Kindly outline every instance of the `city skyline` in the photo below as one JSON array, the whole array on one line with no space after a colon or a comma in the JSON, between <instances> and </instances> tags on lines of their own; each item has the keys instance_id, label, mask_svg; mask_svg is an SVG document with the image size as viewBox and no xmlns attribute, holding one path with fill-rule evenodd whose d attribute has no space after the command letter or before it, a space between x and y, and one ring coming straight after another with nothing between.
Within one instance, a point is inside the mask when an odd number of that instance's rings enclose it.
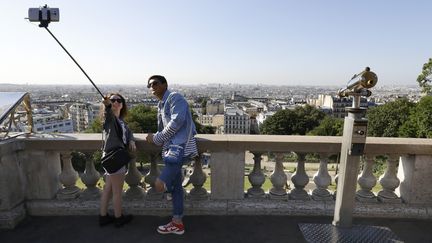
<instances>
[{"instance_id":1,"label":"city skyline","mask_svg":"<svg viewBox=\"0 0 432 243\"><path fill-rule=\"evenodd\" d=\"M60 8L60 22L50 24L50 29L82 66L97 85L114 85L119 84L142 85L151 74L164 74L172 84L198 85L203 83L244 84L343 86L354 75L369 65L379 78L378 85L415 85L422 66L432 55L430 48L432 35L428 30L428 15L432 5L427 1L406 2L402 1L366 1L351 3L340 1L325 2L313 1L304 2L278 1L267 2L259 1L190 1L176 2L129 1L124 5L119 5L112 1L58 1L47 4L51 7ZM8 3L8 11L2 14L0 25L6 34L2 38L0 66L0 83L23 84L89 84L87 79L45 30L26 20L28 8L43 5L35 1Z\"/></svg>"}]
</instances>

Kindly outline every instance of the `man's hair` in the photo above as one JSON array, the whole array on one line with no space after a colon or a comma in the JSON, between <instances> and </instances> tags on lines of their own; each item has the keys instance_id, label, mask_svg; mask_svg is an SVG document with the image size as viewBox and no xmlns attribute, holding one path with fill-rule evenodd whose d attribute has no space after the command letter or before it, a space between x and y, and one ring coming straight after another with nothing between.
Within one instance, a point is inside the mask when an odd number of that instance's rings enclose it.
<instances>
[{"instance_id":1,"label":"man's hair","mask_svg":"<svg viewBox=\"0 0 432 243\"><path fill-rule=\"evenodd\" d=\"M151 76L148 80L148 84L150 81L151 80L153 80L151 79L158 81L162 84L166 84L167 82L166 78L164 76L160 75L155 75Z\"/></svg>"}]
</instances>

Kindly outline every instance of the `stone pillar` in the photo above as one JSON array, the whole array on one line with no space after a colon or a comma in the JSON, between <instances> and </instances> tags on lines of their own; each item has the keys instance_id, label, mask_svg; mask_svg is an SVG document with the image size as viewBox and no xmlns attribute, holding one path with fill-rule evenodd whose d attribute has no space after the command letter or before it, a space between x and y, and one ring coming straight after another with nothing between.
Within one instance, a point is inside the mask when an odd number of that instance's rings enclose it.
<instances>
[{"instance_id":1,"label":"stone pillar","mask_svg":"<svg viewBox=\"0 0 432 243\"><path fill-rule=\"evenodd\" d=\"M125 178L126 183L129 185L129 189L125 192L124 197L129 200L139 200L144 199L145 195L145 191L146 190L141 187L141 180L143 176L142 175L138 170L136 166L136 155L134 154L129 164L128 165L128 171ZM145 183L144 186L145 188Z\"/></svg>"},{"instance_id":2,"label":"stone pillar","mask_svg":"<svg viewBox=\"0 0 432 243\"><path fill-rule=\"evenodd\" d=\"M101 194L101 190L97 187L96 186L100 178L101 177L99 172L95 169L94 163L92 159L86 157L86 163L85 170L81 177L82 182L86 185L86 189L84 189L80 195L80 198L82 198L86 200L99 199Z\"/></svg>"},{"instance_id":3,"label":"stone pillar","mask_svg":"<svg viewBox=\"0 0 432 243\"><path fill-rule=\"evenodd\" d=\"M288 178L284 171L283 163L284 153L275 153L275 168L273 172L270 177L270 180L273 186L272 187L269 191L269 195L271 199L287 199L287 194L285 186L287 183Z\"/></svg>"},{"instance_id":4,"label":"stone pillar","mask_svg":"<svg viewBox=\"0 0 432 243\"><path fill-rule=\"evenodd\" d=\"M26 184L25 191L26 189L26 199L53 199L62 187L59 179L59 175L61 172L61 166L60 153L56 151L29 150L20 152L22 155L21 164L25 178ZM77 173L75 178L78 178Z\"/></svg>"},{"instance_id":5,"label":"stone pillar","mask_svg":"<svg viewBox=\"0 0 432 243\"><path fill-rule=\"evenodd\" d=\"M201 161L202 157L202 153L200 156L194 158L194 169L192 174L189 179L193 186L194 187L190 190L189 197L193 200L201 200L208 199L208 193L206 189L202 187L206 181L207 177L206 173L203 170Z\"/></svg>"},{"instance_id":6,"label":"stone pillar","mask_svg":"<svg viewBox=\"0 0 432 243\"><path fill-rule=\"evenodd\" d=\"M401 199L396 195L395 190L399 185L401 181L397 178L396 173L396 168L397 164L399 161L399 155L391 154L389 155L388 156L387 163L387 167L384 174L379 178L379 181L383 189L383 190L379 191L378 194L378 198L381 202L390 203L401 203Z\"/></svg>"},{"instance_id":7,"label":"stone pillar","mask_svg":"<svg viewBox=\"0 0 432 243\"><path fill-rule=\"evenodd\" d=\"M362 161L363 159L363 169L362 173L358 177L358 185L359 183L361 189L356 192L356 200L362 202L378 202L377 198L373 192L372 193L372 189L376 184L377 180L372 171L375 156L373 155L364 155Z\"/></svg>"},{"instance_id":8,"label":"stone pillar","mask_svg":"<svg viewBox=\"0 0 432 243\"><path fill-rule=\"evenodd\" d=\"M265 181L265 176L261 168L262 152L252 152L254 155L254 166L253 170L248 176L249 182L251 183L252 187L247 190L247 196L251 198L261 198L265 197L265 193L262 187Z\"/></svg>"},{"instance_id":9,"label":"stone pillar","mask_svg":"<svg viewBox=\"0 0 432 243\"><path fill-rule=\"evenodd\" d=\"M150 170L148 174L145 177L144 181L151 186L147 193L147 200L162 200L163 198L163 192L157 192L154 187L155 187L155 182L158 177L160 174L160 172L157 166L157 157L160 154L156 153L150 153Z\"/></svg>"},{"instance_id":10,"label":"stone pillar","mask_svg":"<svg viewBox=\"0 0 432 243\"><path fill-rule=\"evenodd\" d=\"M298 156L298 160L296 172L292 175L291 180L293 183L295 188L291 191L289 195L289 199L296 200L310 200L310 197L304 188L309 182L309 178L306 173L305 170L305 158L306 154L304 153L296 153Z\"/></svg>"},{"instance_id":11,"label":"stone pillar","mask_svg":"<svg viewBox=\"0 0 432 243\"><path fill-rule=\"evenodd\" d=\"M400 186L396 189L396 193L400 195L401 199L408 204L432 204L432 168L431 164L432 160L432 155L407 155L401 157L399 163L398 173L398 177L401 181Z\"/></svg>"},{"instance_id":12,"label":"stone pillar","mask_svg":"<svg viewBox=\"0 0 432 243\"><path fill-rule=\"evenodd\" d=\"M235 148L227 146L221 150L216 151L211 153L211 199L244 199L244 186L245 156L245 152L243 148Z\"/></svg>"},{"instance_id":13,"label":"stone pillar","mask_svg":"<svg viewBox=\"0 0 432 243\"><path fill-rule=\"evenodd\" d=\"M65 151L61 152L61 159L63 167L62 171L59 176L59 179L61 183L62 183L64 187L58 191L57 195L57 199L74 199L78 197L80 193L80 189L76 186L76 182L78 178L78 174L74 169L72 165L71 159L71 155L69 151Z\"/></svg>"},{"instance_id":14,"label":"stone pillar","mask_svg":"<svg viewBox=\"0 0 432 243\"><path fill-rule=\"evenodd\" d=\"M22 169L22 165L28 158L26 152L19 152L20 148L19 143L15 142L0 141L0 229L13 229L19 222L25 218L26 214L26 210L24 206L26 183Z\"/></svg>"},{"instance_id":15,"label":"stone pillar","mask_svg":"<svg viewBox=\"0 0 432 243\"><path fill-rule=\"evenodd\" d=\"M333 199L332 195L330 193L327 189L328 187L331 183L331 177L328 171L327 165L328 165L329 158L330 154L324 153L320 153L320 161L319 170L314 174L313 179L316 186L316 187L312 192L312 199L318 201L332 201Z\"/></svg>"}]
</instances>

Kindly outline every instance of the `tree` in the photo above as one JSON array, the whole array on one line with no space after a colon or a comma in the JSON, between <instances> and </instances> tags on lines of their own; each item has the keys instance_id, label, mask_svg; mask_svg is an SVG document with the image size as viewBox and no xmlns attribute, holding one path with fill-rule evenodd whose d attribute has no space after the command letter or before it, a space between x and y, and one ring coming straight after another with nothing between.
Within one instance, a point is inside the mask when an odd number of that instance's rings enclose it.
<instances>
[{"instance_id":1,"label":"tree","mask_svg":"<svg viewBox=\"0 0 432 243\"><path fill-rule=\"evenodd\" d=\"M325 117L325 114L321 111L309 105L302 107L297 107L293 110L281 110L277 112L272 116L266 120L263 124L260 129L262 134L287 135L304 135L319 125L321 120Z\"/></svg>"},{"instance_id":2,"label":"tree","mask_svg":"<svg viewBox=\"0 0 432 243\"><path fill-rule=\"evenodd\" d=\"M202 110L202 114L207 114L207 110L206 109L208 99L209 98L206 97L202 98L201 104Z\"/></svg>"},{"instance_id":3,"label":"tree","mask_svg":"<svg viewBox=\"0 0 432 243\"><path fill-rule=\"evenodd\" d=\"M387 103L383 105L371 108L367 112L366 116L368 119L368 135L375 137L399 137L399 128L408 120L410 112L416 105L405 98L402 98L395 101Z\"/></svg>"},{"instance_id":4,"label":"tree","mask_svg":"<svg viewBox=\"0 0 432 243\"><path fill-rule=\"evenodd\" d=\"M428 138L432 138L432 96L425 96L419 101L409 116L409 119L401 126L399 130L400 136L405 137Z\"/></svg>"},{"instance_id":5,"label":"tree","mask_svg":"<svg viewBox=\"0 0 432 243\"><path fill-rule=\"evenodd\" d=\"M326 116L317 127L316 127L308 133L308 135L321 136L342 136L343 134L343 128L344 120L339 118L335 118L330 116Z\"/></svg>"},{"instance_id":6,"label":"tree","mask_svg":"<svg viewBox=\"0 0 432 243\"><path fill-rule=\"evenodd\" d=\"M132 132L137 133L144 133L153 132L153 133L157 132L157 110L154 108L142 104L134 107L129 110L126 119L125 119L128 125Z\"/></svg>"},{"instance_id":7,"label":"tree","mask_svg":"<svg viewBox=\"0 0 432 243\"><path fill-rule=\"evenodd\" d=\"M417 81L422 89L422 93L423 92L427 94L430 94L432 90L432 84L431 86L432 78L432 58L429 58L429 61L423 65L422 71L420 75L417 77Z\"/></svg>"},{"instance_id":8,"label":"tree","mask_svg":"<svg viewBox=\"0 0 432 243\"><path fill-rule=\"evenodd\" d=\"M102 131L102 123L100 119L96 118L91 124L84 132L85 133L101 133Z\"/></svg>"}]
</instances>

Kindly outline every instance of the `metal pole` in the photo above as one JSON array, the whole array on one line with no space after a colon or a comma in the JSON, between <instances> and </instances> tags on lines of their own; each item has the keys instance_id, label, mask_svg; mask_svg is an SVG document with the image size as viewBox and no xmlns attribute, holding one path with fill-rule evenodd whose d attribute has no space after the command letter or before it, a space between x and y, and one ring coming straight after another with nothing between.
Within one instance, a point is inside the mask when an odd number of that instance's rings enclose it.
<instances>
[{"instance_id":1,"label":"metal pole","mask_svg":"<svg viewBox=\"0 0 432 243\"><path fill-rule=\"evenodd\" d=\"M97 86L94 83L91 79L83 69L73 57L60 42L51 32L47 27L44 27L49 33L57 42L69 56L75 63L80 69L92 84L96 89L102 97L103 99L104 97L104 96Z\"/></svg>"},{"instance_id":2,"label":"metal pole","mask_svg":"<svg viewBox=\"0 0 432 243\"><path fill-rule=\"evenodd\" d=\"M355 199L358 173L360 158L363 154L366 139L367 129L367 121L364 117L366 109L359 107L360 100L360 96L354 96L352 107L348 108L348 115L345 119L341 150L340 164L338 181L333 225L341 227L352 227L352 216L355 203Z\"/></svg>"}]
</instances>

